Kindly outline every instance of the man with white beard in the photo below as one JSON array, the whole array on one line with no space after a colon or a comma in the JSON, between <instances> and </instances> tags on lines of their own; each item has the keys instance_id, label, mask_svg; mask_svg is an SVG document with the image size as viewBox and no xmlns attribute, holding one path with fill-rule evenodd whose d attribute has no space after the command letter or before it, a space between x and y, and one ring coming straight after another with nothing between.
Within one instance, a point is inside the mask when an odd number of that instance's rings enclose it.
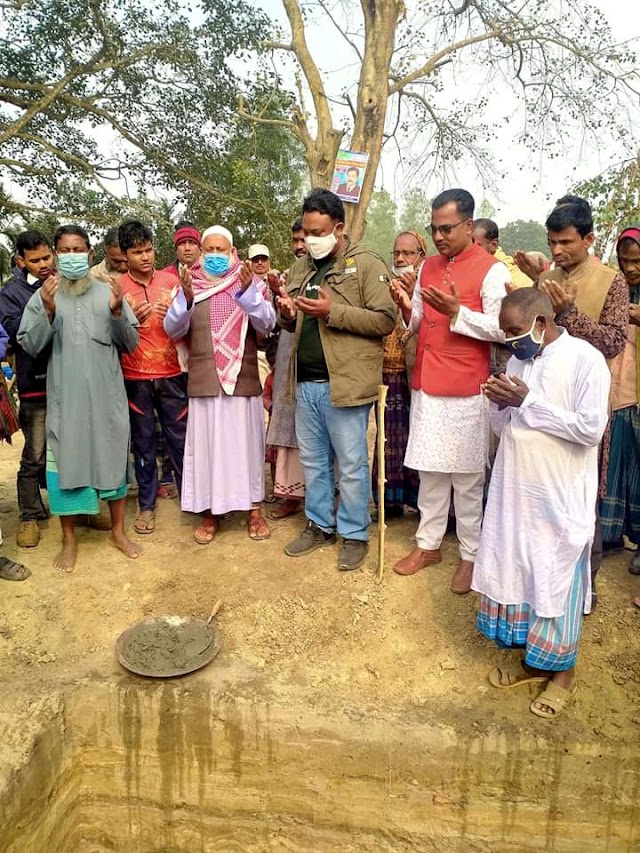
<instances>
[{"instance_id":1,"label":"man with white beard","mask_svg":"<svg viewBox=\"0 0 640 853\"><path fill-rule=\"evenodd\" d=\"M75 566L77 545L74 529L77 515L97 515L101 498L109 503L112 526L111 543L131 559L140 555L142 549L129 540L124 531L127 462L129 446L129 422L128 407L119 354L132 352L138 344L137 320L124 298L117 280L107 284L92 277L90 271L92 256L88 234L76 224L59 227L54 238L54 248L57 254L57 275L51 276L27 303L17 337L20 346L33 357L51 346L47 377L48 400L46 422L47 443L46 476L51 513L60 516L63 542L53 564L62 572L71 572Z\"/></svg>"}]
</instances>

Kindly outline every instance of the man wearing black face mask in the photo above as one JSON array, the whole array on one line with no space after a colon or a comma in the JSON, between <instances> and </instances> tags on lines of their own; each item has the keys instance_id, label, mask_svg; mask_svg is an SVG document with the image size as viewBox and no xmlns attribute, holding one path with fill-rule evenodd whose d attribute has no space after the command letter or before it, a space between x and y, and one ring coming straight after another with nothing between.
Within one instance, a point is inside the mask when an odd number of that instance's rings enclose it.
<instances>
[{"instance_id":1,"label":"man wearing black face mask","mask_svg":"<svg viewBox=\"0 0 640 853\"><path fill-rule=\"evenodd\" d=\"M493 687L506 688L530 682L548 682L544 690L530 705L531 713L550 720L559 715L575 689L575 668L583 613L590 611L590 554L594 533L596 496L598 488L598 446L607 424L610 374L604 357L591 345L572 336L556 325L553 304L539 289L519 289L503 299L499 323L513 356L508 362L506 374L488 379L482 390L491 403L491 427L500 437L471 587L481 594L477 623L479 631L503 648L525 648L524 658L512 667L496 667L488 676Z\"/></svg>"},{"instance_id":2,"label":"man wearing black face mask","mask_svg":"<svg viewBox=\"0 0 640 853\"><path fill-rule=\"evenodd\" d=\"M305 510L309 522L299 537L284 548L287 556L298 557L335 542L337 533L343 540L337 568L352 570L363 564L368 551L369 503L369 471L366 435L371 404L377 397L377 388L382 379L383 339L395 326L396 308L389 291L390 280L388 268L378 256L352 243L344 233L344 207L338 196L325 189L314 189L303 202L302 223L309 256L292 265L287 286L277 298L284 327L295 332L290 370L290 390L296 401L296 430L306 487ZM334 456L339 468L340 502L337 513L335 509Z\"/></svg>"}]
</instances>

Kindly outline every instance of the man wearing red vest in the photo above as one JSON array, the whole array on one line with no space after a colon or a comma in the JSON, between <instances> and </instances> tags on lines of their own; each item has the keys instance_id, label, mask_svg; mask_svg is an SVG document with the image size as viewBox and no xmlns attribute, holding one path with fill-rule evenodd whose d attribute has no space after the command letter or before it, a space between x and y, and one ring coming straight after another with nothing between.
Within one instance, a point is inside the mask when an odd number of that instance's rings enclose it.
<instances>
[{"instance_id":1,"label":"man wearing red vest","mask_svg":"<svg viewBox=\"0 0 640 853\"><path fill-rule=\"evenodd\" d=\"M441 561L440 545L446 531L452 488L461 560L450 585L452 593L464 594L470 591L474 560L477 552L482 516L482 506L489 437L488 407L480 389L490 373L490 341L502 342L503 336L498 324L500 306L511 278L507 268L473 241L474 198L465 189L450 189L438 195L432 204L432 223L430 229L438 254L424 259L411 303L399 288L392 288L406 322L418 335L417 359L413 374L410 431L405 464L419 471L420 485L418 502L421 519L416 535L416 547L393 567L397 574L408 575Z\"/></svg>"}]
</instances>

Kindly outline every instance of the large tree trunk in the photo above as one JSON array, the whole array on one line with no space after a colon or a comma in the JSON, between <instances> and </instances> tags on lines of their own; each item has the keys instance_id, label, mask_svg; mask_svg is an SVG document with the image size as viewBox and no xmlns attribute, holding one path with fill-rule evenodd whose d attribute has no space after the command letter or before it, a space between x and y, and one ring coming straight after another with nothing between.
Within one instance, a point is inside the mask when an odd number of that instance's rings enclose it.
<instances>
[{"instance_id":1,"label":"large tree trunk","mask_svg":"<svg viewBox=\"0 0 640 853\"><path fill-rule=\"evenodd\" d=\"M351 141L351 150L369 153L369 161L362 187L359 204L347 206L347 229L354 242L362 239L366 225L366 213L373 191L382 148L389 91L389 71L394 49L397 25L405 10L402 0L361 0L365 24L365 42L359 82L355 125Z\"/></svg>"}]
</instances>

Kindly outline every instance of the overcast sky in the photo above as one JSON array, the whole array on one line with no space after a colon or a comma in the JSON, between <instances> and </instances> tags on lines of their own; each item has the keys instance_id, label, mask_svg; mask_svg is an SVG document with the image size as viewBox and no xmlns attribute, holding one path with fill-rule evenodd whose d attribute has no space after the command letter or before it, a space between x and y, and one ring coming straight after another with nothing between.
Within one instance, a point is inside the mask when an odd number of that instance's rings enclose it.
<instances>
[{"instance_id":1,"label":"overcast sky","mask_svg":"<svg viewBox=\"0 0 640 853\"><path fill-rule=\"evenodd\" d=\"M570 136L563 141L563 154L553 160L540 155L536 157L514 145L514 130L522 129L522 121L513 116L512 111L516 106L509 87L505 84L504 91L496 90L485 114L485 120L496 124L499 138L488 145L501 172L506 175L499 185L499 192L484 189L482 177L470 163L456 166L451 182L469 188L479 203L486 195L496 210L496 218L500 225L515 219L544 219L552 200L568 191L577 181L594 176L635 153L613 144L611 137L603 136L601 145L589 145L586 150ZM325 85L334 96L338 96L342 87L356 79L357 69L352 56L335 35L335 30L318 15L307 29L309 44L320 70L325 72ZM616 39L627 41L640 38L640 15L631 11L635 5L631 0L591 0L606 13ZM403 193L413 178L398 165L398 155L391 151L384 153L376 182L377 187L387 189L401 206ZM259 4L288 31L281 0L259 0ZM431 196L443 188L441 178L430 182L423 187ZM635 138L633 148L640 149L640 138Z\"/></svg>"}]
</instances>

